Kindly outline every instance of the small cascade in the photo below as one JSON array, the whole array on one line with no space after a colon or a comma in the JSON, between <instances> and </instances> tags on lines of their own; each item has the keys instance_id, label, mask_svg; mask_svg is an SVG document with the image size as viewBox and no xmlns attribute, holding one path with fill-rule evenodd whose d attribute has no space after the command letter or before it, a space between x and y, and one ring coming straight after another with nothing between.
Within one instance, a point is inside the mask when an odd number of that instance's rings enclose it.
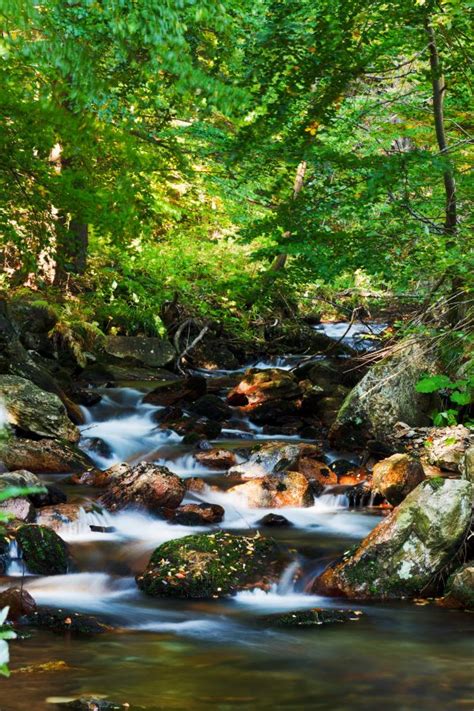
<instances>
[{"instance_id":1,"label":"small cascade","mask_svg":"<svg viewBox=\"0 0 474 711\"><path fill-rule=\"evenodd\" d=\"M22 552L16 541L11 541L9 546L8 555L8 564L6 570L6 575L9 577L20 577L32 575L29 571L23 559Z\"/></svg>"},{"instance_id":2,"label":"small cascade","mask_svg":"<svg viewBox=\"0 0 474 711\"><path fill-rule=\"evenodd\" d=\"M126 461L137 461L163 444L171 441L178 442L182 439L175 433L160 430L154 417L161 408L143 403L143 392L132 388L111 388L105 390L101 401L89 409L84 408L86 415L86 423L81 428L82 439L81 446L92 459L99 468L105 469L119 462Z\"/></svg>"},{"instance_id":3,"label":"small cascade","mask_svg":"<svg viewBox=\"0 0 474 711\"><path fill-rule=\"evenodd\" d=\"M336 341L341 340L342 343L360 352L369 352L377 349L379 345L379 337L388 326L386 323L372 323L368 324L362 323L352 323L349 328L347 322L325 322L317 325L313 327L315 331L323 334Z\"/></svg>"}]
</instances>

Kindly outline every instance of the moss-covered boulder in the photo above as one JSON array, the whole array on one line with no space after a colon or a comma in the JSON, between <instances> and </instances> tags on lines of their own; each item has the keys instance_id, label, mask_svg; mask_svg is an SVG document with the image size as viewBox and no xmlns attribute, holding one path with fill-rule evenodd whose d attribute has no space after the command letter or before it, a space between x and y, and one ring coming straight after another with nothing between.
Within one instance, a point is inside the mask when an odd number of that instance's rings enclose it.
<instances>
[{"instance_id":1,"label":"moss-covered boulder","mask_svg":"<svg viewBox=\"0 0 474 711\"><path fill-rule=\"evenodd\" d=\"M230 594L250 584L264 584L274 580L280 568L280 553L274 541L260 537L248 537L219 531L218 533L193 535L164 543L155 550L145 572L136 578L139 588L148 594L157 597L192 598L196 599L217 598Z\"/></svg>"},{"instance_id":2,"label":"moss-covered boulder","mask_svg":"<svg viewBox=\"0 0 474 711\"><path fill-rule=\"evenodd\" d=\"M385 497L390 504L397 505L401 503L405 497L421 483L425 478L425 474L421 463L416 459L406 454L399 453L385 459L375 465L373 470L372 489Z\"/></svg>"},{"instance_id":3,"label":"moss-covered boulder","mask_svg":"<svg viewBox=\"0 0 474 711\"><path fill-rule=\"evenodd\" d=\"M23 526L16 532L16 540L22 552L23 558L30 572L40 575L57 575L66 574L69 570L71 561L68 546L60 537L56 532L49 528L39 525L32 524Z\"/></svg>"},{"instance_id":4,"label":"moss-covered boulder","mask_svg":"<svg viewBox=\"0 0 474 711\"><path fill-rule=\"evenodd\" d=\"M49 438L60 438L73 442L78 442L80 434L69 418L64 404L56 394L41 389L31 381L14 375L0 375L0 399L4 405L9 423L25 434Z\"/></svg>"},{"instance_id":5,"label":"moss-covered boulder","mask_svg":"<svg viewBox=\"0 0 474 711\"><path fill-rule=\"evenodd\" d=\"M437 478L424 481L384 520L367 536L353 553L349 552L341 561L330 567L316 580L315 591L323 594L342 595L358 599L412 597L428 592L435 584L437 576L449 569L456 554L464 542L470 524L472 504L473 488L468 481Z\"/></svg>"},{"instance_id":6,"label":"moss-covered boulder","mask_svg":"<svg viewBox=\"0 0 474 711\"><path fill-rule=\"evenodd\" d=\"M370 368L366 374L347 396L330 431L330 439L335 446L359 446L369 439L385 442L390 439L396 422L403 422L411 426L421 426L428 425L430 421L429 416L436 404L436 396L416 392L416 384L422 375L433 370L434 366L432 354L422 341L408 339L399 343L395 351L389 356Z\"/></svg>"},{"instance_id":7,"label":"moss-covered boulder","mask_svg":"<svg viewBox=\"0 0 474 711\"><path fill-rule=\"evenodd\" d=\"M445 597L453 606L462 607L470 610L474 610L474 562L470 561L457 570L448 580L446 588Z\"/></svg>"}]
</instances>

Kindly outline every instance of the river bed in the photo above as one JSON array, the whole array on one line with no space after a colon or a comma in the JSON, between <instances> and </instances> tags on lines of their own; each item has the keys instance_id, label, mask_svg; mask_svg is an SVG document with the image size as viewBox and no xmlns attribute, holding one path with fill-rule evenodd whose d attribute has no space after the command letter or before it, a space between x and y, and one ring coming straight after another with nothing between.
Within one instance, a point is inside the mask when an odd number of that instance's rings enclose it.
<instances>
[{"instance_id":1,"label":"river bed","mask_svg":"<svg viewBox=\"0 0 474 711\"><path fill-rule=\"evenodd\" d=\"M369 508L350 509L346 497L322 494L311 508L280 510L293 526L264 532L295 549L303 574L296 579L291 565L270 591L246 590L229 599L208 601L159 600L146 597L136 586L133 575L143 570L154 547L167 540L210 529L173 525L149 515L132 512L85 512L79 520L58 532L71 546L77 570L66 576L39 577L28 575L21 560L13 560L5 578L0 578L0 588L22 582L40 605L93 614L116 627L116 631L91 638L74 638L45 631L32 631L30 638L11 643L12 677L0 681L0 711L32 711L57 708L57 702L89 695L149 709L227 710L234 709L420 710L474 709L472 662L474 616L422 604L400 603L355 606L362 613L353 622L298 630L269 629L260 623L262 614L317 607L349 607L346 603L309 594L312 579L332 560L363 538L380 520L381 511ZM144 385L104 388L101 403L87 410L81 443L102 469L120 461L157 461L184 477L201 476L210 484L204 492L188 494L186 500L219 502L227 511L220 528L253 536L260 528L258 521L269 511L245 509L232 495L210 488L223 475L200 466L175 432L158 430L153 416L159 408L143 404ZM219 446L240 449L245 442L270 439L237 414L233 427L222 433ZM72 501L89 505L99 492L65 484L62 476L44 476L45 481L59 483ZM35 665L64 661L56 670L35 671ZM294 358L281 361L282 367L293 367ZM105 532L91 531L90 525L105 527ZM91 440L102 445L91 451ZM328 452L328 460L341 454ZM343 334L335 328L334 339ZM262 361L257 367L273 365Z\"/></svg>"}]
</instances>

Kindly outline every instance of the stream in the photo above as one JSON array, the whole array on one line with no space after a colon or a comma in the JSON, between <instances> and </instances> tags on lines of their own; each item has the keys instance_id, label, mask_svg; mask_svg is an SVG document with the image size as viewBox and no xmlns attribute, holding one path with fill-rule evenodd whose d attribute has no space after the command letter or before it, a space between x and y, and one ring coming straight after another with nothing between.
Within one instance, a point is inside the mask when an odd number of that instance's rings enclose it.
<instances>
[{"instance_id":1,"label":"stream","mask_svg":"<svg viewBox=\"0 0 474 711\"><path fill-rule=\"evenodd\" d=\"M12 677L0 681L0 711L32 711L57 708L56 703L88 694L150 709L222 710L237 709L417 710L473 709L472 638L474 617L461 612L405 602L356 605L308 594L308 583L332 560L363 538L380 521L381 511L369 508L352 509L343 495L322 494L311 507L280 510L293 526L264 532L297 550L304 573L295 583L291 565L270 591L246 590L229 599L194 601L149 598L138 590L133 576L144 569L152 550L165 541L209 529L177 525L140 513L83 512L77 522L63 526L59 534L70 544L77 570L66 576L40 577L29 575L15 551L6 577L0 578L0 589L21 582L40 605L97 615L119 630L90 638L72 637L33 629L30 638L11 643ZM145 391L154 384L128 383L120 387L103 388L101 402L85 411L81 445L102 469L124 460L132 463L144 460L161 463L182 477L205 477L208 487L201 493L188 493L184 502L208 501L221 504L227 513L219 528L248 534L259 530L258 522L269 510L246 509L232 494L211 489L225 474L199 465L176 433L158 429L154 416L160 408L142 403ZM363 612L357 621L302 630L267 629L258 623L259 616L273 612L317 607L354 608ZM223 431L215 446L240 450L256 440L273 440L237 413L231 428ZM42 477L48 483L58 483L72 502L88 506L101 494L98 490L66 484L67 473ZM68 667L48 672L23 671L24 667L62 660ZM293 367L298 359L290 355L287 359L257 363L254 367ZM331 338L340 339L348 325L332 324ZM347 335L360 343L360 329ZM327 462L341 454L327 451ZM104 527L106 532L91 531L91 526Z\"/></svg>"}]
</instances>

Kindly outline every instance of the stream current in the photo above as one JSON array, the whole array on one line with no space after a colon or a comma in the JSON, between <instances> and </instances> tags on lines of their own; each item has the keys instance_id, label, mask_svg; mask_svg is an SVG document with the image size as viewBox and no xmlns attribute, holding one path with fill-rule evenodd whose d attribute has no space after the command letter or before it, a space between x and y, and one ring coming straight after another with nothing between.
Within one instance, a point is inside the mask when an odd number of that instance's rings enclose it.
<instances>
[{"instance_id":1,"label":"stream current","mask_svg":"<svg viewBox=\"0 0 474 711\"><path fill-rule=\"evenodd\" d=\"M89 695L149 709L221 709L313 709L342 710L382 709L419 710L474 709L472 615L413 603L367 604L354 606L363 613L357 621L301 630L266 629L257 622L262 614L316 607L350 607L343 602L308 594L308 584L332 560L364 537L381 520L379 511L368 508L350 509L345 497L323 493L311 508L278 510L292 523L292 527L264 531L298 551L298 563L305 572L294 581L295 566L290 566L270 591L247 590L222 601L193 601L152 599L139 592L133 576L144 569L152 550L165 541L209 529L175 525L149 515L130 512L111 514L98 510L83 512L77 522L63 526L59 533L70 544L77 571L65 576L40 577L29 575L14 549L7 577L0 577L0 589L22 582L40 605L93 614L120 630L90 638L71 638L46 631L33 631L31 638L11 643L12 677L0 681L0 711L35 711L58 708L55 703ZM204 492L188 494L185 501L207 501L223 505L226 513L220 528L248 534L259 530L258 521L270 510L245 508L230 494L210 488L224 474L200 466L176 433L158 430L154 416L159 408L142 403L143 395L152 385L135 383L101 390L102 402L85 411L86 423L82 428L82 446L103 470L119 461L155 461L184 477L201 476L210 484ZM237 414L232 429L224 430L216 446L234 449L269 438ZM60 484L72 503L82 503L87 510L101 492L66 484L66 475L43 476L46 482ZM27 666L63 661L68 667L50 672L22 671ZM256 367L294 367L294 356L275 362L259 362ZM345 333L332 325L336 340ZM327 452L328 461L342 453ZM91 526L102 527L108 532L91 531ZM91 451L91 440L102 445Z\"/></svg>"}]
</instances>

